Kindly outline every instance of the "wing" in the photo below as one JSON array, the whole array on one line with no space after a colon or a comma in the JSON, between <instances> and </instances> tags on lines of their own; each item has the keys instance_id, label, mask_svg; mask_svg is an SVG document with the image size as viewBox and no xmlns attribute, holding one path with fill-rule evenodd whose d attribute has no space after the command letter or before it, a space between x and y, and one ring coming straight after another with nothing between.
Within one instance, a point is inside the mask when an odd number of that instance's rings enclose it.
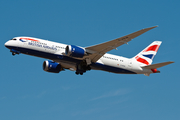
<instances>
[{"instance_id":1,"label":"wing","mask_svg":"<svg viewBox=\"0 0 180 120\"><path fill-rule=\"evenodd\" d=\"M90 58L92 62L96 62L99 59L107 52L120 46L124 44L129 42L130 41L134 38L152 29L157 27L158 26L153 26L155 27L146 28L130 34L116 39L103 43L96 45L88 47L85 48L88 53L92 53L88 56Z\"/></svg>"}]
</instances>

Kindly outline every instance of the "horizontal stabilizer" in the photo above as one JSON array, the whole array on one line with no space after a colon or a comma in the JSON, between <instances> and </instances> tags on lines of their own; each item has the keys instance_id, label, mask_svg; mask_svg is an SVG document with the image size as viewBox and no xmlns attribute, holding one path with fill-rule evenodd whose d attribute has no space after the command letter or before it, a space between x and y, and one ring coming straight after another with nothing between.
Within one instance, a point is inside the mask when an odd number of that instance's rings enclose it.
<instances>
[{"instance_id":1,"label":"horizontal stabilizer","mask_svg":"<svg viewBox=\"0 0 180 120\"><path fill-rule=\"evenodd\" d=\"M146 66L141 67L143 68L150 69L155 69L165 66L169 64L173 63L175 62L170 61L168 62L166 62L154 64Z\"/></svg>"}]
</instances>

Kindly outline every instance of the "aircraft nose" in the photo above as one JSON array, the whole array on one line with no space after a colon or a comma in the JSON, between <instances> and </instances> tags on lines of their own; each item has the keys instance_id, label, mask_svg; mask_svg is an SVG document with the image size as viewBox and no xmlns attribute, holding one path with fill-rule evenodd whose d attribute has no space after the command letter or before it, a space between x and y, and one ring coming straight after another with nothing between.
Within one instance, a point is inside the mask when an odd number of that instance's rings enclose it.
<instances>
[{"instance_id":1,"label":"aircraft nose","mask_svg":"<svg viewBox=\"0 0 180 120\"><path fill-rule=\"evenodd\" d=\"M8 46L8 41L3 45L6 47Z\"/></svg>"},{"instance_id":2,"label":"aircraft nose","mask_svg":"<svg viewBox=\"0 0 180 120\"><path fill-rule=\"evenodd\" d=\"M9 45L10 47L10 41L8 41L3 45L8 48Z\"/></svg>"},{"instance_id":3,"label":"aircraft nose","mask_svg":"<svg viewBox=\"0 0 180 120\"><path fill-rule=\"evenodd\" d=\"M8 44L8 42L7 42L4 44L5 48Z\"/></svg>"}]
</instances>

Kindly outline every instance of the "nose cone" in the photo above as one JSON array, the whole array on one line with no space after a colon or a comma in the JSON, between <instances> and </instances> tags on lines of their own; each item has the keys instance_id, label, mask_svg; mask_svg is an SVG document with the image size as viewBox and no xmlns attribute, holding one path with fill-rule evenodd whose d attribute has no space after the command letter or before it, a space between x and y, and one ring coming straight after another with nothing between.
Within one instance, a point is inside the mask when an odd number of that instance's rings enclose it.
<instances>
[{"instance_id":1,"label":"nose cone","mask_svg":"<svg viewBox=\"0 0 180 120\"><path fill-rule=\"evenodd\" d=\"M7 41L4 45L6 46L4 47L10 48L12 46L12 42L11 41Z\"/></svg>"},{"instance_id":2,"label":"nose cone","mask_svg":"<svg viewBox=\"0 0 180 120\"><path fill-rule=\"evenodd\" d=\"M8 41L4 44L6 48L8 45L9 47L9 41Z\"/></svg>"}]
</instances>

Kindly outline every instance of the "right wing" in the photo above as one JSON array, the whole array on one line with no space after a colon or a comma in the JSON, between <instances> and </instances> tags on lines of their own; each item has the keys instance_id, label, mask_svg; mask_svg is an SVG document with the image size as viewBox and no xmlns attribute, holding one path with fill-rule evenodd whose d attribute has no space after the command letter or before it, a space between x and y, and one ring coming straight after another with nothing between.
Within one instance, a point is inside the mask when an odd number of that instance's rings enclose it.
<instances>
[{"instance_id":1,"label":"right wing","mask_svg":"<svg viewBox=\"0 0 180 120\"><path fill-rule=\"evenodd\" d=\"M88 47L85 48L88 53L90 53L88 57L90 59L91 59L92 62L96 62L98 60L107 52L113 49L115 49L120 46L124 44L129 42L130 41L134 38L154 28L158 26L153 26L155 27L146 28L130 34L116 39L103 43L96 45Z\"/></svg>"}]
</instances>

